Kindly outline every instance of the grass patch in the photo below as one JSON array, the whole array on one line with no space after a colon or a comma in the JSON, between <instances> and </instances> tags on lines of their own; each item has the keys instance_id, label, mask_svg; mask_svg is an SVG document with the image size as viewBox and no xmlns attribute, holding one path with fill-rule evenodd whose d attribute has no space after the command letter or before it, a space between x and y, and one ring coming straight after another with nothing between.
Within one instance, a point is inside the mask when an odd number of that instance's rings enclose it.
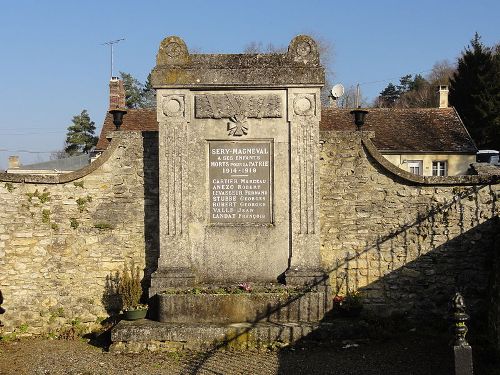
<instances>
[{"instance_id":1,"label":"grass patch","mask_svg":"<svg viewBox=\"0 0 500 375\"><path fill-rule=\"evenodd\" d=\"M43 209L42 212L42 222L45 223L49 223L50 221L50 210L48 209Z\"/></svg>"},{"instance_id":2,"label":"grass patch","mask_svg":"<svg viewBox=\"0 0 500 375\"><path fill-rule=\"evenodd\" d=\"M11 193L15 190L15 189L14 185L10 182L6 182L4 186L10 194Z\"/></svg>"},{"instance_id":3,"label":"grass patch","mask_svg":"<svg viewBox=\"0 0 500 375\"><path fill-rule=\"evenodd\" d=\"M75 218L70 218L70 224L71 228L76 229L78 228L79 224L78 220Z\"/></svg>"},{"instance_id":4,"label":"grass patch","mask_svg":"<svg viewBox=\"0 0 500 375\"><path fill-rule=\"evenodd\" d=\"M31 204L33 198L35 197L43 204L49 201L50 201L50 192L46 191L45 191L42 193L39 192L37 188L34 193L26 193L27 198L28 196L28 200Z\"/></svg>"},{"instance_id":5,"label":"grass patch","mask_svg":"<svg viewBox=\"0 0 500 375\"><path fill-rule=\"evenodd\" d=\"M85 211L86 207L86 204L92 201L92 197L90 196L86 196L88 197L81 197L77 199L76 200L77 205L80 212L81 212Z\"/></svg>"}]
</instances>

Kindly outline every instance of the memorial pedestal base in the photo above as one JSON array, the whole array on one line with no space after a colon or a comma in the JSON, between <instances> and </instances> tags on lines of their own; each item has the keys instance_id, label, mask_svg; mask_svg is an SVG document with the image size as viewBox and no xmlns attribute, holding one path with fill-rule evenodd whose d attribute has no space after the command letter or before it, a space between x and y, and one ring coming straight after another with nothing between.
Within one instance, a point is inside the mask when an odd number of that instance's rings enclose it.
<instances>
[{"instance_id":1,"label":"memorial pedestal base","mask_svg":"<svg viewBox=\"0 0 500 375\"><path fill-rule=\"evenodd\" d=\"M328 286L328 281L329 277L327 273L320 269L294 268L293 267L285 272L285 280L287 285L296 286L317 287L321 287Z\"/></svg>"},{"instance_id":2,"label":"memorial pedestal base","mask_svg":"<svg viewBox=\"0 0 500 375\"><path fill-rule=\"evenodd\" d=\"M176 288L191 287L195 285L196 281L196 277L194 273L191 269L185 268L160 268L152 274L151 281L151 286L149 290L149 296L150 298L154 296L158 293L170 288Z\"/></svg>"}]
</instances>

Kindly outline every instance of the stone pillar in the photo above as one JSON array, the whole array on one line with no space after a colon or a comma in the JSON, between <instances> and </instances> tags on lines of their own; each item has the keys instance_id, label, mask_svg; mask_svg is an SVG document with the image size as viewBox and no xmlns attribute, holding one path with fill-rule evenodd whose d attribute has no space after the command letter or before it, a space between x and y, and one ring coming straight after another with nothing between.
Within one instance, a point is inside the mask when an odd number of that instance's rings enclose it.
<instances>
[{"instance_id":1,"label":"stone pillar","mask_svg":"<svg viewBox=\"0 0 500 375\"><path fill-rule=\"evenodd\" d=\"M286 274L287 284L298 285L317 284L326 279L321 267L320 250L319 203L319 136L320 104L320 88L289 88L288 93L288 99L291 145L291 181L290 185L291 195L291 227L292 247L290 263L290 267Z\"/></svg>"},{"instance_id":2,"label":"stone pillar","mask_svg":"<svg viewBox=\"0 0 500 375\"><path fill-rule=\"evenodd\" d=\"M187 153L186 148L188 147L187 128L190 121L189 90L172 90L158 89L157 94L157 118L159 125L159 187L161 192L159 197L160 231L160 257L158 263L158 271L152 275L152 287L150 291L150 297L158 291L167 287L182 287L194 285L195 279L191 266L191 260L188 243L188 234L187 229L189 198L187 187Z\"/></svg>"}]
</instances>

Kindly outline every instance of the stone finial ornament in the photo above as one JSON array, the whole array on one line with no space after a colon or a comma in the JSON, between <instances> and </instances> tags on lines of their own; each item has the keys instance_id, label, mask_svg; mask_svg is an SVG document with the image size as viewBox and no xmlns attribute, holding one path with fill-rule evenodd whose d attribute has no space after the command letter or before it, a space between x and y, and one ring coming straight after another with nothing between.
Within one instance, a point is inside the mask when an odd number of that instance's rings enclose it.
<instances>
[{"instance_id":1,"label":"stone finial ornament","mask_svg":"<svg viewBox=\"0 0 500 375\"><path fill-rule=\"evenodd\" d=\"M287 53L239 54L209 54L189 53L185 43L182 39L176 36L168 36L160 44L157 56L157 63L151 74L151 83L155 89L163 89L197 87L215 87L219 88L244 86L261 88L266 87L291 87L304 86L319 87L324 84L324 70L320 63L320 58L317 44L310 36L300 35L291 40Z\"/></svg>"},{"instance_id":2,"label":"stone finial ornament","mask_svg":"<svg viewBox=\"0 0 500 375\"><path fill-rule=\"evenodd\" d=\"M320 63L320 56L316 42L310 37L306 35L297 35L290 43L288 49L287 55L292 58L293 62L298 62L306 64L311 64L315 65Z\"/></svg>"},{"instance_id":3,"label":"stone finial ornament","mask_svg":"<svg viewBox=\"0 0 500 375\"><path fill-rule=\"evenodd\" d=\"M157 55L157 65L180 65L189 63L189 53L186 45L184 41L180 38L176 36L169 36L164 39L161 43Z\"/></svg>"}]
</instances>

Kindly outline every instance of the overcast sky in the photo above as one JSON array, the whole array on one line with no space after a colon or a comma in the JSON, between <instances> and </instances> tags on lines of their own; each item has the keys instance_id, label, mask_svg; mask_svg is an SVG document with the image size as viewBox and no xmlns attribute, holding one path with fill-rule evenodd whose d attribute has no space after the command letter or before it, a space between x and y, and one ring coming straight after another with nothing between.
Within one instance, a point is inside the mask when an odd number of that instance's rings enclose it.
<instances>
[{"instance_id":1,"label":"overcast sky","mask_svg":"<svg viewBox=\"0 0 500 375\"><path fill-rule=\"evenodd\" d=\"M115 71L129 72L143 82L155 63L155 57L160 41L168 35L177 35L184 39L188 48L209 53L239 53L253 40L286 47L296 34L309 34L333 45L333 57L328 68L334 75L334 83L341 83L346 87L360 83L364 97L371 101L390 81L397 83L399 77L406 74L427 73L436 61L447 59L453 63L477 30L487 46L500 41L500 0L466 0L370 1L268 0L236 1L197 0L183 1L48 1L0 0L0 171L6 168L8 155L18 154L24 164L47 160L51 151L63 149L66 130L73 116L87 109L99 132L107 109L110 68L109 48L101 44L107 41L126 38L115 47Z\"/></svg>"}]
</instances>

